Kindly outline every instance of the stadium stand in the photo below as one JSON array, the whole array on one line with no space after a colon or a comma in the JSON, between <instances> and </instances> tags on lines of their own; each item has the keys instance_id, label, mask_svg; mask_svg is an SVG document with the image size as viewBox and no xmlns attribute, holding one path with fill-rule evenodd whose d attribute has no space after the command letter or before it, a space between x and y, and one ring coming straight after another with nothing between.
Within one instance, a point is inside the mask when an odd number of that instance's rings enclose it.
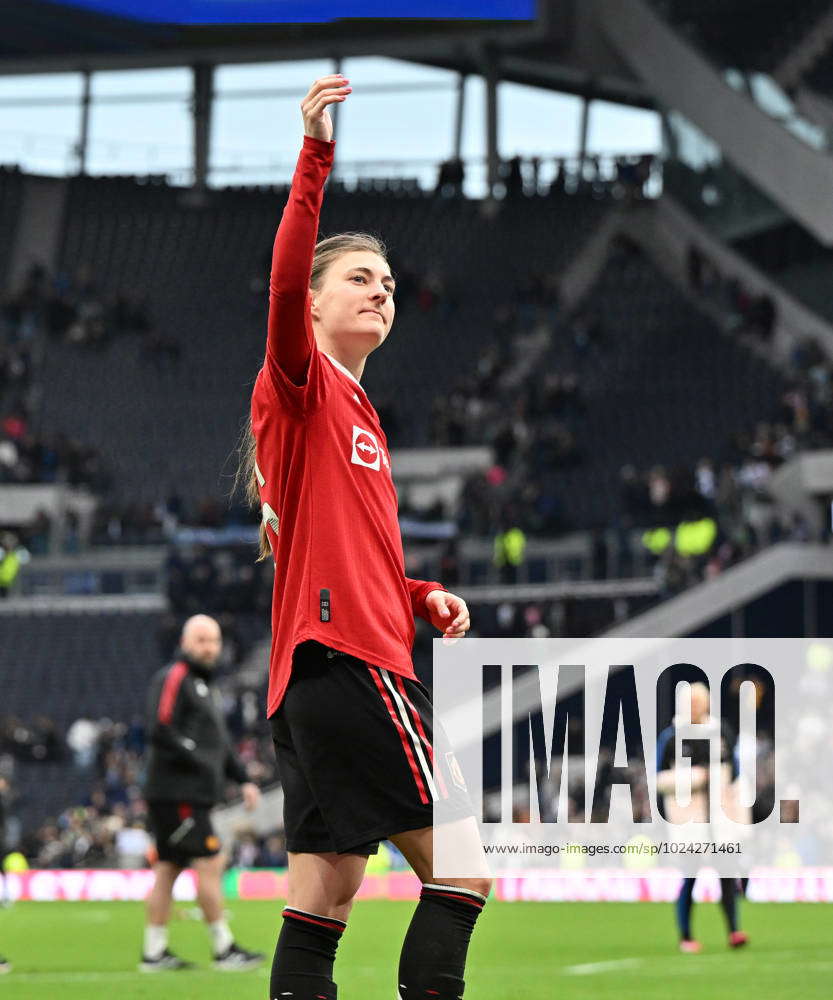
<instances>
[{"instance_id":1,"label":"stadium stand","mask_svg":"<svg viewBox=\"0 0 833 1000\"><path fill-rule=\"evenodd\" d=\"M280 192L222 192L206 208L187 207L176 189L121 180L74 179L61 258L67 273L81 263L107 296L128 295L144 304L152 329L110 338L99 351L63 341L50 345L43 375L54 389L43 402L41 428L82 436L100 450L111 477L111 496L123 502L154 503L176 494L190 506L227 492L235 466L233 448L263 344L263 261L282 201ZM780 388L776 375L724 337L638 255L621 250L614 254L590 296L602 342L587 346L553 304L546 321L552 330L547 370L577 373L585 409L565 421L577 452L590 458L550 470L548 488L556 490L563 513L558 529L605 526L617 515L617 475L621 464L694 463L705 454L722 461L731 434L767 417ZM328 198L322 233L357 227L386 235L400 284L397 330L385 348L384 365L372 359L364 383L381 410L394 411L390 438L395 446L425 444L431 432L427 415L434 400L446 400L464 372L501 333L501 309L531 277L524 248L537 248L536 271L557 276L604 215L606 205L586 196L513 199L496 218L485 218L475 203L420 195L362 192ZM528 397L540 390L541 371L534 371L515 394ZM537 474L552 448L541 448L529 467ZM79 386L87 403L82 411L72 399ZM590 489L603 468L607 489ZM235 329L236 350L227 349L227 330ZM626 432L611 440L611 419ZM646 418L646 391L653 401L652 418ZM143 455L143 463L125 462L126 455ZM498 283L485 277L495 272L506 276ZM624 387L637 374L636 388ZM480 401L494 408L496 397ZM687 407L677 406L684 391Z\"/></svg>"},{"instance_id":2,"label":"stadium stand","mask_svg":"<svg viewBox=\"0 0 833 1000\"><path fill-rule=\"evenodd\" d=\"M125 613L102 614L35 614L3 615L3 642L0 646L0 670L4 679L4 710L26 721L43 714L52 719L62 738L75 720L90 717L129 721L143 710L147 680L159 665L159 654L156 647L157 614ZM21 762L14 781L21 795L18 811L24 825L72 802L86 779L78 776L66 760L51 763Z\"/></svg>"},{"instance_id":3,"label":"stadium stand","mask_svg":"<svg viewBox=\"0 0 833 1000\"><path fill-rule=\"evenodd\" d=\"M112 472L114 494L123 500L156 502L160 485L194 502L230 486L235 460L229 460L264 346L263 262L283 206L284 192L223 192L202 208L184 206L176 189L121 180L73 179L60 266L71 275L81 263L110 294L128 293L146 302L153 328L136 337L115 338L98 354L63 342L50 346L43 375L55 389L43 403L42 427L61 427L67 434L90 434ZM567 262L604 212L604 206L589 198L533 199L512 205L513 237L501 220L482 216L476 203L463 200L361 193L327 198L321 233L360 228L381 232L388 242L395 270L404 278L397 329L386 349L384 364L370 362L366 379L369 394L381 405L395 397L400 444L424 443L428 429L420 417L428 403L422 385L441 395L477 349L492 322L494 310L528 265L523 250L535 246L542 266L556 271ZM125 462L125 455L145 455L145 464ZM497 271L506 276L505 286L490 278ZM74 403L76 394L87 400L83 410ZM433 290L419 293L426 281ZM229 330L236 348L229 351Z\"/></svg>"},{"instance_id":4,"label":"stadium stand","mask_svg":"<svg viewBox=\"0 0 833 1000\"><path fill-rule=\"evenodd\" d=\"M589 295L587 309L554 336L543 366L545 371L573 373L580 388L581 404L568 419L580 458L555 466L547 452L529 454L525 473L558 499L564 527L603 528L615 522L620 512L620 471L626 464L645 469L657 463L691 469L706 455L718 463L738 458L732 438L771 414L784 384L776 371L740 344L726 336L651 264L635 247L621 242L614 250ZM552 415L548 407L543 422Z\"/></svg>"},{"instance_id":5,"label":"stadium stand","mask_svg":"<svg viewBox=\"0 0 833 1000\"><path fill-rule=\"evenodd\" d=\"M16 812L27 829L73 804L85 802L105 740L100 733L118 724L122 740L129 727L137 730L141 749L148 680L173 653L181 620L173 615L123 610L106 613L91 608L85 612L21 612L2 615L3 642L0 646L0 668L4 681L1 753L13 756L14 785L19 796ZM230 670L267 631L261 616L218 614L224 630L226 670ZM86 764L72 744L71 727L82 718L92 723L92 753Z\"/></svg>"},{"instance_id":6,"label":"stadium stand","mask_svg":"<svg viewBox=\"0 0 833 1000\"><path fill-rule=\"evenodd\" d=\"M755 263L813 310L829 320L833 320L833 312L829 292L829 273L833 255L830 249L824 246L795 221L786 220L779 224L736 241L735 246L738 251Z\"/></svg>"},{"instance_id":7,"label":"stadium stand","mask_svg":"<svg viewBox=\"0 0 833 1000\"><path fill-rule=\"evenodd\" d=\"M627 239L615 242L584 302L571 312L559 306L557 280L611 210L610 192L592 188L512 197L486 211L479 203L405 188L347 192L337 184L327 197L322 233L367 228L386 237L399 284L397 329L380 360L369 364L365 382L396 445L491 444L496 466L468 483L460 525L465 535L491 536L516 521L532 534L551 535L578 528L621 534L686 515L686 497L695 497L698 511L717 512L721 541L729 537L738 493L720 510L716 472L729 463L728 481L743 480L744 463L782 460L760 423L776 419L788 382L741 339L728 333L696 301L703 289L676 287ZM74 310L71 323L53 324L39 377L50 387L37 414L37 430L48 439L59 431L91 446L102 504L93 536L94 542L165 542L165 514L210 528L229 520L226 496L234 470L233 446L263 349L266 261L285 190L226 190L195 203L183 189L126 178L73 178L70 187L56 281ZM36 632L17 644L10 705L23 720L45 711L63 733L93 698L97 713L127 725L143 699L145 680L164 658L153 635L175 636L179 616L200 610L236 613L222 624L240 659L264 637L270 580L233 546L206 548L196 541L172 549L167 568L171 616L115 615L50 618L49 629L31 630L31 618L7 617L14 634ZM472 594L471 604L480 635L591 636L776 539L768 530L712 560L656 560L656 586L631 595L594 593L500 600ZM80 799L68 762L18 762L18 782L38 788L18 809L29 825ZM68 682L82 670L88 687L73 684L70 699L31 701L25 681L47 675L58 647ZM669 489L672 503L628 508L634 493L654 489ZM422 676L430 680L430 634L420 627L415 655ZM448 407L455 398L473 419L453 429ZM609 565L597 546L592 558L594 576L605 577ZM28 771L42 767L45 781L30 782ZM123 665L116 685L113 664Z\"/></svg>"}]
</instances>

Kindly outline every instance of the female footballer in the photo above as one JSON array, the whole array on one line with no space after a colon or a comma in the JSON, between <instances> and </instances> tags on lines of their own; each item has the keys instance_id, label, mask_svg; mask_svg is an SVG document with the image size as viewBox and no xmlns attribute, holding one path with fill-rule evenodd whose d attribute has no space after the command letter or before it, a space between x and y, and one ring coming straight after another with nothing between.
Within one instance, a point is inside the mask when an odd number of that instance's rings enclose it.
<instances>
[{"instance_id":1,"label":"female footballer","mask_svg":"<svg viewBox=\"0 0 833 1000\"><path fill-rule=\"evenodd\" d=\"M352 88L342 75L317 79L302 102L304 141L273 250L266 354L253 391L249 440L242 465L251 500L262 508L261 557L271 554L275 563L268 711L285 798L284 814L289 860L289 893L272 966L270 998L330 1000L338 995L332 974L336 950L369 856L384 838L396 844L422 882L421 895L403 944L397 981L400 1000L458 1000L463 994L467 943L492 885L486 877L435 881L432 860L433 806L439 800L468 832L474 823L466 795L444 752L434 757L431 703L415 675L411 657L415 614L427 620L449 638L463 638L471 624L465 602L436 583L406 578L387 439L360 381L368 356L385 342L393 325L395 284L382 243L366 233L343 233L316 242L324 187L334 157L330 105L347 100Z\"/></svg>"}]
</instances>

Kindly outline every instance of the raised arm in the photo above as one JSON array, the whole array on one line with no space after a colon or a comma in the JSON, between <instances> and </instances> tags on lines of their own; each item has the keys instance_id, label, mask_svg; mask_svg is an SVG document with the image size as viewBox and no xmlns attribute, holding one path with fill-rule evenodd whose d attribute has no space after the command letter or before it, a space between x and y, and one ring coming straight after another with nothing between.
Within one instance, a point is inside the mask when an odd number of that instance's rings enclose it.
<instances>
[{"instance_id":1,"label":"raised arm","mask_svg":"<svg viewBox=\"0 0 833 1000\"><path fill-rule=\"evenodd\" d=\"M343 101L351 90L342 76L332 75L317 80L301 103L305 134L288 199L274 243L271 269L267 348L267 363L277 365L296 385L304 382L313 345L313 334L307 308L307 299L324 185L332 164L334 147L332 121L327 108L329 104Z\"/></svg>"}]
</instances>

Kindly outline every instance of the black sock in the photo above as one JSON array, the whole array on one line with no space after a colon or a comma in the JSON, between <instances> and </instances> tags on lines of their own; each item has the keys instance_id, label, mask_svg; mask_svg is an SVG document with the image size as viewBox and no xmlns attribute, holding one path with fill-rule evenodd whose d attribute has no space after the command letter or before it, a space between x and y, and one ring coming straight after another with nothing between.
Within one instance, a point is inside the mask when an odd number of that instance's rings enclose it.
<instances>
[{"instance_id":1,"label":"black sock","mask_svg":"<svg viewBox=\"0 0 833 1000\"><path fill-rule=\"evenodd\" d=\"M337 988L332 979L333 966L339 941L346 925L343 921L286 906L283 911L283 925L276 945L270 980L270 1000L336 1000Z\"/></svg>"},{"instance_id":2,"label":"black sock","mask_svg":"<svg viewBox=\"0 0 833 1000\"><path fill-rule=\"evenodd\" d=\"M727 923L730 933L737 931L737 909L736 902L737 888L735 878L721 878L721 904Z\"/></svg>"},{"instance_id":3,"label":"black sock","mask_svg":"<svg viewBox=\"0 0 833 1000\"><path fill-rule=\"evenodd\" d=\"M452 886L425 884L422 889L420 899L406 934L399 965L399 994L402 1000L458 1000L463 994L466 957L470 938L477 918L485 903L485 897L475 891Z\"/></svg>"}]
</instances>

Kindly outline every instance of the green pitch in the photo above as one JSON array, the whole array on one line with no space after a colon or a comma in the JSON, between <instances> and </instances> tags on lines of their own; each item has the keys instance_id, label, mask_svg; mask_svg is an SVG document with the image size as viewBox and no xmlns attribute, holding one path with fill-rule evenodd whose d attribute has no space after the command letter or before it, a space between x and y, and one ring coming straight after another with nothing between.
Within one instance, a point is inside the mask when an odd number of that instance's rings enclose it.
<instances>
[{"instance_id":1,"label":"green pitch","mask_svg":"<svg viewBox=\"0 0 833 1000\"><path fill-rule=\"evenodd\" d=\"M704 944L703 954L692 956L677 954L671 904L593 904L499 903L492 900L483 912L471 947L466 1000L663 1000L811 1000L833 996L833 906L822 904L743 904L743 922L752 939L751 947L732 953L726 948L719 906L705 903L695 909L695 931ZM0 951L12 961L15 970L0 979L0 1000L116 1000L208 1000L232 997L236 1000L267 1000L268 969L245 973L221 973L210 970L206 931L181 904L170 931L172 951L200 964L198 971L149 975L136 972L144 917L141 905L129 903L21 903L0 912ZM363 901L356 904L340 948L337 966L340 997L350 1000L394 1000L397 953L412 910L411 903ZM232 928L243 946L271 953L280 916L280 903L235 902L230 905Z\"/></svg>"}]
</instances>

